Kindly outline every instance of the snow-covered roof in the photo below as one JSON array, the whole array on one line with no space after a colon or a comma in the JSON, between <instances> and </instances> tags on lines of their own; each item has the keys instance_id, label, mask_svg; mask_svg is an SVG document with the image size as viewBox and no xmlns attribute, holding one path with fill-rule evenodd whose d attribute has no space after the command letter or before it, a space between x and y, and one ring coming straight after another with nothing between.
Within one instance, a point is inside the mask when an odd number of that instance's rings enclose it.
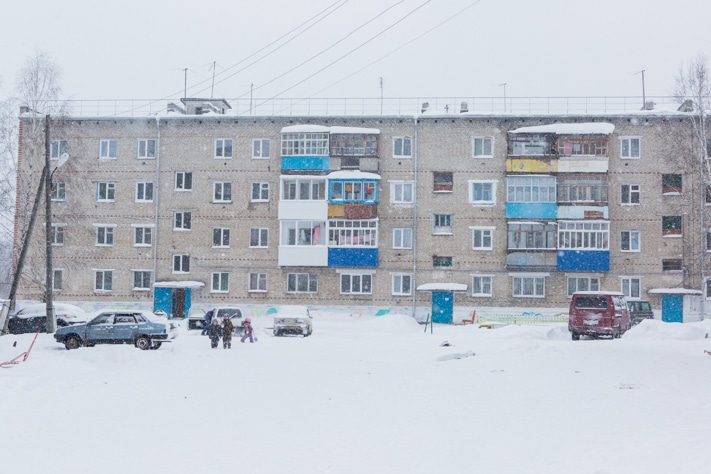
<instances>
[{"instance_id":1,"label":"snow-covered roof","mask_svg":"<svg viewBox=\"0 0 711 474\"><path fill-rule=\"evenodd\" d=\"M693 289L681 288L657 288L648 290L648 293L653 294L692 295L702 295L702 291Z\"/></svg>"},{"instance_id":2,"label":"snow-covered roof","mask_svg":"<svg viewBox=\"0 0 711 474\"><path fill-rule=\"evenodd\" d=\"M379 180L381 179L380 175L374 173L364 172L356 170L342 170L333 172L327 175L327 179L346 179Z\"/></svg>"},{"instance_id":3,"label":"snow-covered roof","mask_svg":"<svg viewBox=\"0 0 711 474\"><path fill-rule=\"evenodd\" d=\"M466 291L468 287L468 284L450 283L442 282L440 283L429 283L420 285L417 287L417 291Z\"/></svg>"},{"instance_id":4,"label":"snow-covered roof","mask_svg":"<svg viewBox=\"0 0 711 474\"><path fill-rule=\"evenodd\" d=\"M329 133L329 127L324 126L320 125L306 124L301 125L296 125L284 127L281 129L281 133Z\"/></svg>"},{"instance_id":5,"label":"snow-covered roof","mask_svg":"<svg viewBox=\"0 0 711 474\"><path fill-rule=\"evenodd\" d=\"M204 287L204 283L196 281L167 281L163 282L155 282L153 285L154 288L197 288Z\"/></svg>"},{"instance_id":6,"label":"snow-covered roof","mask_svg":"<svg viewBox=\"0 0 711 474\"><path fill-rule=\"evenodd\" d=\"M335 134L380 134L380 130L375 128L348 127L338 126L331 126L330 129L330 133Z\"/></svg>"},{"instance_id":7,"label":"snow-covered roof","mask_svg":"<svg viewBox=\"0 0 711 474\"><path fill-rule=\"evenodd\" d=\"M343 134L380 134L380 130L375 128L350 127L336 126L329 127L320 125L310 124L303 124L301 125L296 125L284 127L281 129L281 133L320 133Z\"/></svg>"},{"instance_id":8,"label":"snow-covered roof","mask_svg":"<svg viewBox=\"0 0 711 474\"><path fill-rule=\"evenodd\" d=\"M546 125L524 127L509 131L509 133L516 134L536 134L551 133L561 135L606 134L607 135L614 132L614 125L609 123L599 122L591 122L587 123L558 123Z\"/></svg>"}]
</instances>

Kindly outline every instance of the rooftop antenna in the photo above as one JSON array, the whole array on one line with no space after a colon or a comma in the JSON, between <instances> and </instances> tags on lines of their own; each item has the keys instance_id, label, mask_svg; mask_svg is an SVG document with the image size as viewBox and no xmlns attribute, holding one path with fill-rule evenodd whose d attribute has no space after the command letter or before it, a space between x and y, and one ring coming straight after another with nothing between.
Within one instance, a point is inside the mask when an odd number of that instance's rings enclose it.
<instances>
[{"instance_id":1,"label":"rooftop antenna","mask_svg":"<svg viewBox=\"0 0 711 474\"><path fill-rule=\"evenodd\" d=\"M646 102L645 87L645 83L644 74L645 70L642 70L635 73L634 74L634 75L641 74L642 82L643 105L642 110L646 110L645 109L647 105Z\"/></svg>"},{"instance_id":2,"label":"rooftop antenna","mask_svg":"<svg viewBox=\"0 0 711 474\"><path fill-rule=\"evenodd\" d=\"M215 77L216 65L216 61L213 61L212 66L212 78L211 95L211 99L214 98L214 87Z\"/></svg>"},{"instance_id":3,"label":"rooftop antenna","mask_svg":"<svg viewBox=\"0 0 711 474\"><path fill-rule=\"evenodd\" d=\"M184 98L186 101L187 97L187 74L188 68L184 68Z\"/></svg>"},{"instance_id":4,"label":"rooftop antenna","mask_svg":"<svg viewBox=\"0 0 711 474\"><path fill-rule=\"evenodd\" d=\"M501 86L503 86L503 90L504 108L504 113L507 113L506 94L506 89L507 83L502 83L498 85Z\"/></svg>"}]
</instances>

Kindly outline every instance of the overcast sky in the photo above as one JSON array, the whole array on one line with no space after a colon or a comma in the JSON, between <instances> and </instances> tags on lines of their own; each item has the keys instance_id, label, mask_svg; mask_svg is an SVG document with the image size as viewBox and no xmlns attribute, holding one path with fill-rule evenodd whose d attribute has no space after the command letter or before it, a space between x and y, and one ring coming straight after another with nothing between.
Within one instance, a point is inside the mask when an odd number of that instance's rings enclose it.
<instances>
[{"instance_id":1,"label":"overcast sky","mask_svg":"<svg viewBox=\"0 0 711 474\"><path fill-rule=\"evenodd\" d=\"M10 95L22 63L37 49L47 52L61 66L64 96L73 99L153 99L182 97L187 67L188 97L249 97L251 86L255 97L380 97L381 77L384 97L488 97L505 95L512 97L551 96L642 96L642 78L638 71L645 70L646 96L669 95L679 66L703 52L711 58L711 0L678 0L671 2L640 0L129 0L114 1L79 0L8 2L3 8L0 98ZM216 71L214 92L212 86L213 63Z\"/></svg>"}]
</instances>

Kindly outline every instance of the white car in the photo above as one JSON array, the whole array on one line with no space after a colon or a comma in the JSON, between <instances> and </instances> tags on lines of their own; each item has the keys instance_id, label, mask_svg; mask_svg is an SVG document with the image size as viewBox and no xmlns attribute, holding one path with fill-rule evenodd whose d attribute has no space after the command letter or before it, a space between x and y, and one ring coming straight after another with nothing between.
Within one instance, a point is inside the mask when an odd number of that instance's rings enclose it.
<instances>
[{"instance_id":1,"label":"white car","mask_svg":"<svg viewBox=\"0 0 711 474\"><path fill-rule=\"evenodd\" d=\"M291 334L302 335L306 337L312 334L312 316L306 306L286 305L279 307L274 317L274 325L273 332L274 336L278 336L286 334Z\"/></svg>"},{"instance_id":2,"label":"white car","mask_svg":"<svg viewBox=\"0 0 711 474\"><path fill-rule=\"evenodd\" d=\"M46 303L39 303L26 306L22 308L10 317L8 325L8 329L10 333L17 334L40 331L41 333L46 331ZM65 303L52 303L56 317L57 327L61 327L84 323L89 320L89 316L84 310L77 306Z\"/></svg>"}]
</instances>

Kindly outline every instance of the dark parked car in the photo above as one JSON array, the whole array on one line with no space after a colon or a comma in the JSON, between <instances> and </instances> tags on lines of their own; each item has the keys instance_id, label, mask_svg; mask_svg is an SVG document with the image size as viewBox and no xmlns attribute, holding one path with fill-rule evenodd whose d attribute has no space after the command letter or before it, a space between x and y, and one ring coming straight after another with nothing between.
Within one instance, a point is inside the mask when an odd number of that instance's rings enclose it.
<instances>
[{"instance_id":1,"label":"dark parked car","mask_svg":"<svg viewBox=\"0 0 711 474\"><path fill-rule=\"evenodd\" d=\"M46 303L27 305L9 317L8 326L9 333L14 334L18 334L40 332L46 332ZM57 327L61 327L84 323L88 320L88 316L85 311L75 305L64 303L54 303L53 306L56 317Z\"/></svg>"},{"instance_id":2,"label":"dark parked car","mask_svg":"<svg viewBox=\"0 0 711 474\"><path fill-rule=\"evenodd\" d=\"M75 349L82 346L91 347L97 344L133 344L142 350L159 348L163 342L169 342L178 336L178 325L149 311L104 310L100 312L86 324L80 324L59 328L54 335L56 341L65 344L66 349Z\"/></svg>"},{"instance_id":3,"label":"dark parked car","mask_svg":"<svg viewBox=\"0 0 711 474\"><path fill-rule=\"evenodd\" d=\"M628 301L627 303L632 324L635 325L646 319L654 319L654 314L651 307L649 301Z\"/></svg>"}]
</instances>

